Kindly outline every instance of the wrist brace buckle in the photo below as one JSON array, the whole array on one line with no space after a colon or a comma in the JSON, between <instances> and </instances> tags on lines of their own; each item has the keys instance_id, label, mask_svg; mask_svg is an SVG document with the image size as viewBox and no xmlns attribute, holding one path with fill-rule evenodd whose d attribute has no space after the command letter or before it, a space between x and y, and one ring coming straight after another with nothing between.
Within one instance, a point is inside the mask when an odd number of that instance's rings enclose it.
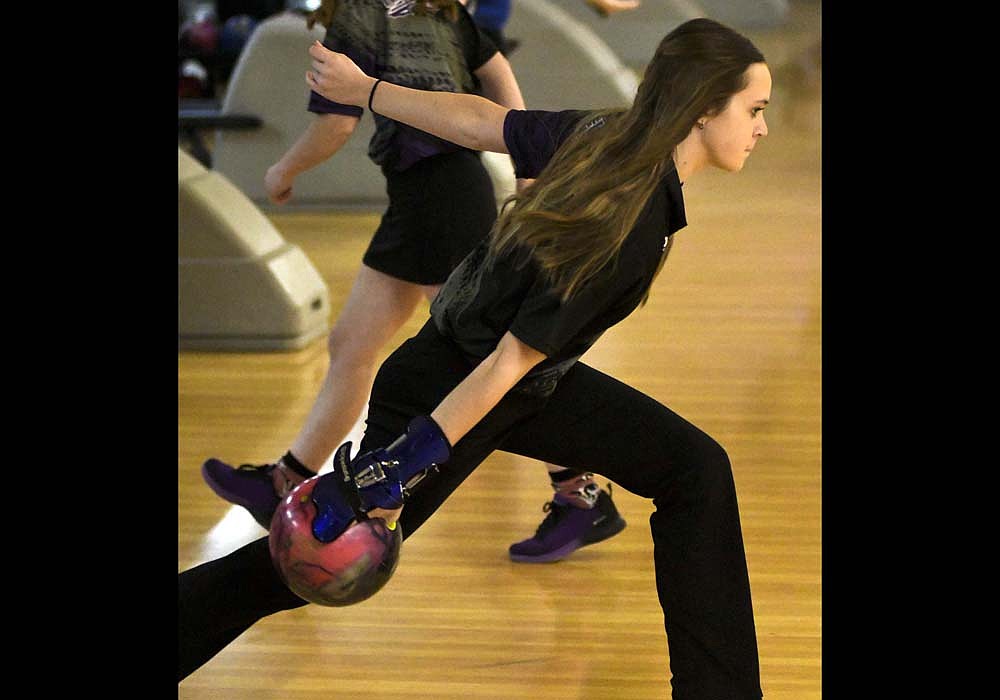
<instances>
[{"instance_id":1,"label":"wrist brace buckle","mask_svg":"<svg viewBox=\"0 0 1000 700\"><path fill-rule=\"evenodd\" d=\"M399 466L398 460L375 460L367 465L357 473L353 475L353 480L357 488L361 489L369 487L386 480L387 478L385 470L390 468L395 469Z\"/></svg>"}]
</instances>

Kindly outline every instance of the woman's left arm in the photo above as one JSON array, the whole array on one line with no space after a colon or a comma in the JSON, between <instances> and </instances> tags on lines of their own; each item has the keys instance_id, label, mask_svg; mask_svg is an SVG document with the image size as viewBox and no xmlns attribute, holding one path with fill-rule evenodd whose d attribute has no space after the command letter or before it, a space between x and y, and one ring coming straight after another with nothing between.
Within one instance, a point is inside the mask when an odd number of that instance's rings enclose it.
<instances>
[{"instance_id":1,"label":"woman's left arm","mask_svg":"<svg viewBox=\"0 0 1000 700\"><path fill-rule=\"evenodd\" d=\"M325 48L318 40L308 49L312 60L312 70L306 72L306 81L310 89L327 98L337 102L369 108L385 117L399 121L473 150L508 153L503 134L504 119L510 110L481 96L446 92L417 90L379 81L367 75L347 56Z\"/></svg>"},{"instance_id":2,"label":"woman's left arm","mask_svg":"<svg viewBox=\"0 0 1000 700\"><path fill-rule=\"evenodd\" d=\"M498 51L495 55L474 72L480 83L483 96L496 103L512 109L525 110L524 100L515 76L507 58ZM516 181L516 190L519 194L535 180L519 178Z\"/></svg>"}]
</instances>

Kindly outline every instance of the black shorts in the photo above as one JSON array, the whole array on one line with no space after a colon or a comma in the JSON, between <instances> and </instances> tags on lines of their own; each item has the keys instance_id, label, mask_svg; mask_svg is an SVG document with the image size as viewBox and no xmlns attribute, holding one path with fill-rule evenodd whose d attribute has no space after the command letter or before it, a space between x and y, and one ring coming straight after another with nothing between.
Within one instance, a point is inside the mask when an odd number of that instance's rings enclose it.
<instances>
[{"instance_id":1,"label":"black shorts","mask_svg":"<svg viewBox=\"0 0 1000 700\"><path fill-rule=\"evenodd\" d=\"M389 204L363 258L364 265L404 281L427 285L442 284L454 268L490 230L497 216L497 208L492 181L478 153L466 150L424 158L403 172L385 171Z\"/></svg>"}]
</instances>

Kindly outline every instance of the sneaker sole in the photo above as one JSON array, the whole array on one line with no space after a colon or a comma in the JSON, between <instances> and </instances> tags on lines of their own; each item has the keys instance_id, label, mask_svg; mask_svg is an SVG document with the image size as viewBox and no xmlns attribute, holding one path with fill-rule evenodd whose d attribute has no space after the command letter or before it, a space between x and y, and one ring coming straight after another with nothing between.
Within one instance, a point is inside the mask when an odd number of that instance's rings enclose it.
<instances>
[{"instance_id":1,"label":"sneaker sole","mask_svg":"<svg viewBox=\"0 0 1000 700\"><path fill-rule=\"evenodd\" d=\"M587 538L572 540L561 547L539 555L528 555L509 553L511 561L522 563L548 563L558 561L565 558L578 549L609 539L624 530L627 524L624 519L620 518L596 533Z\"/></svg>"}]
</instances>

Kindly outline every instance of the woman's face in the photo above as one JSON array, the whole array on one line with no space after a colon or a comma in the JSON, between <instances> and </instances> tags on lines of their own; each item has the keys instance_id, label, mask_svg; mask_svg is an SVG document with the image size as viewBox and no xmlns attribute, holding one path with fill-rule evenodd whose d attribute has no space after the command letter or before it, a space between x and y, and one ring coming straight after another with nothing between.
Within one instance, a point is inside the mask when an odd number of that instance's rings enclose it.
<instances>
[{"instance_id":1,"label":"woman's face","mask_svg":"<svg viewBox=\"0 0 1000 700\"><path fill-rule=\"evenodd\" d=\"M715 115L706 117L702 135L710 164L727 171L734 172L741 170L747 158L759 139L768 133L763 114L765 107L769 102L772 83L770 71L765 63L756 63L749 66L746 72L748 83L746 88L732 96L724 110Z\"/></svg>"}]
</instances>

